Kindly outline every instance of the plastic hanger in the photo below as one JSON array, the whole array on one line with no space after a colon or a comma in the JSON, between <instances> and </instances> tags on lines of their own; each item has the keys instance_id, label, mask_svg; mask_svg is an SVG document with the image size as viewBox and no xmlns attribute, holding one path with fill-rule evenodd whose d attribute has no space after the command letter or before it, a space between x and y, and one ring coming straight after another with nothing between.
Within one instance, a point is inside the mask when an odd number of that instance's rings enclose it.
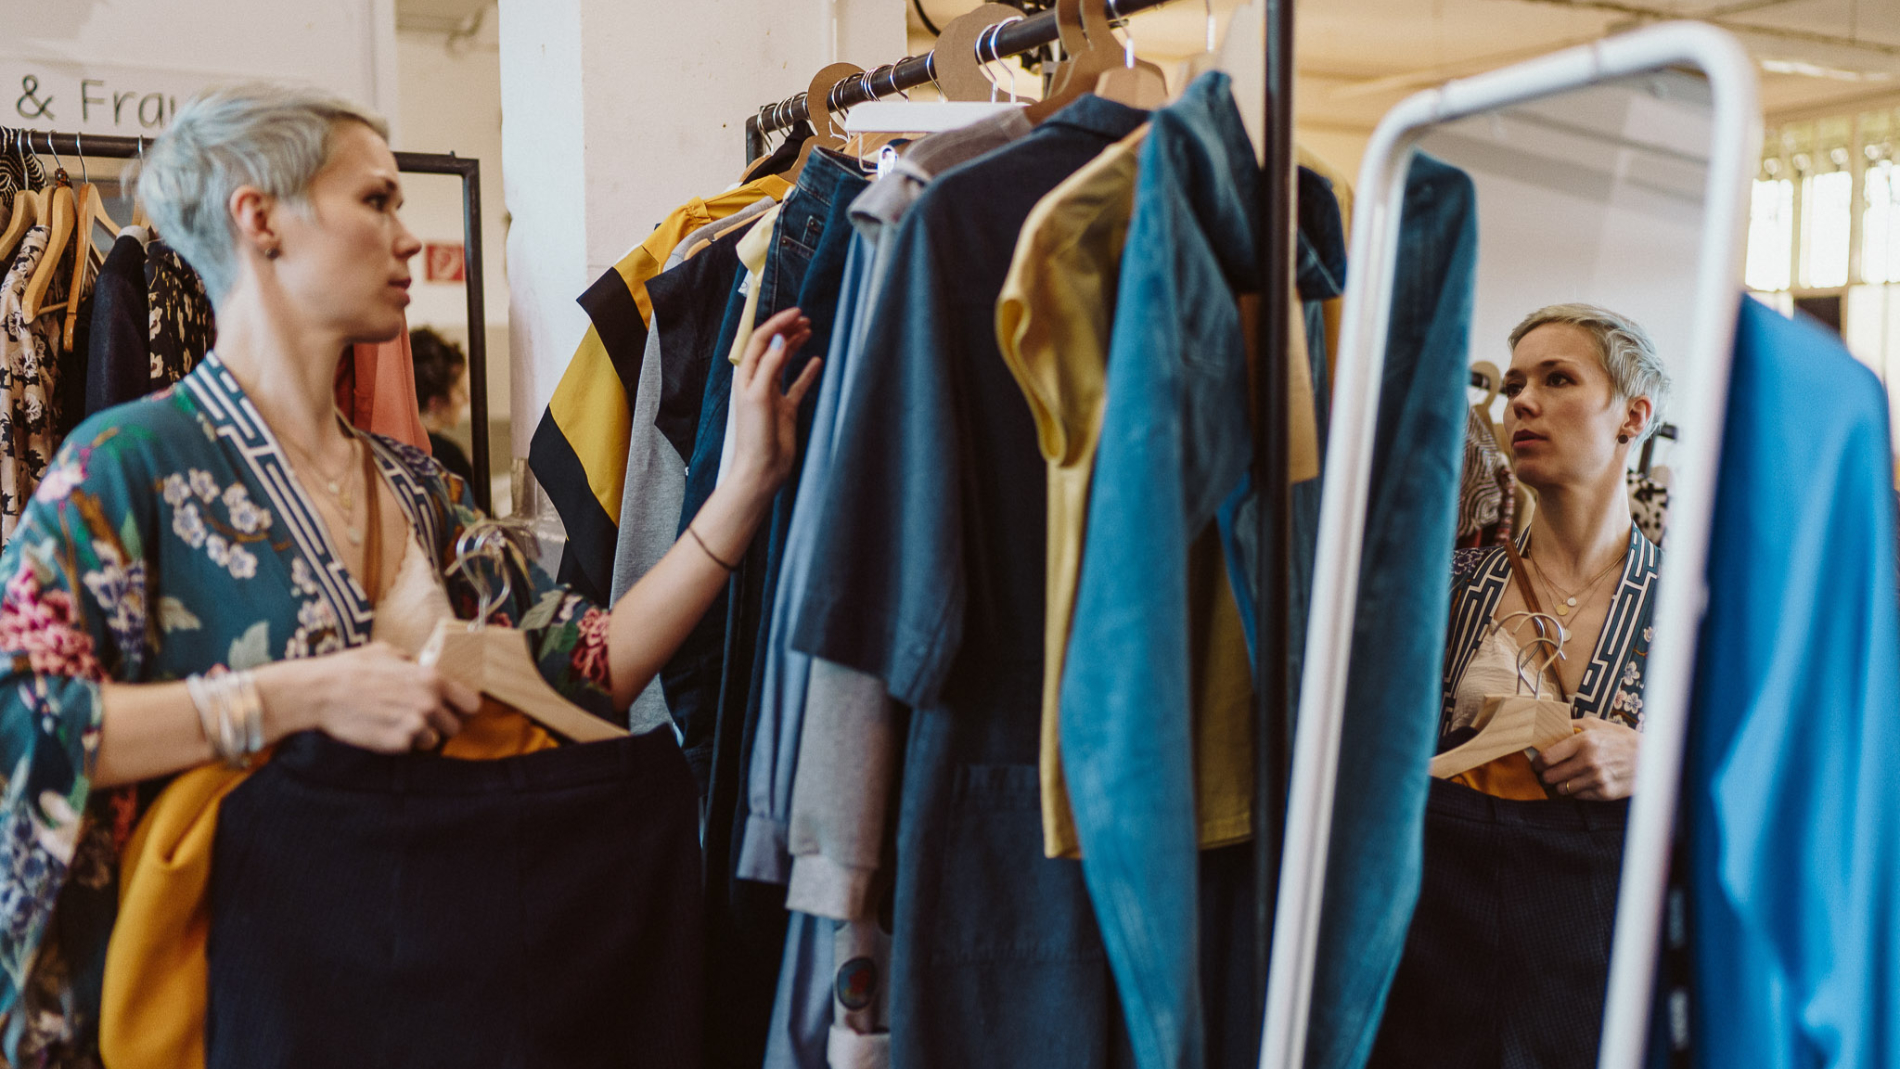
<instances>
[{"instance_id":1,"label":"plastic hanger","mask_svg":"<svg viewBox=\"0 0 1900 1069\"><path fill-rule=\"evenodd\" d=\"M604 741L627 736L631 733L572 704L546 683L530 654L525 634L514 628L487 624L489 614L506 602L510 592L509 557L521 555L498 522L484 521L471 525L457 542L457 557L449 571L462 570L481 595L475 620L467 622L440 620L416 659L419 664L434 666L439 672L517 710L553 732L578 743ZM500 580L500 591L492 593L486 576L473 565L479 560L491 561Z\"/></svg>"},{"instance_id":2,"label":"plastic hanger","mask_svg":"<svg viewBox=\"0 0 1900 1069\"><path fill-rule=\"evenodd\" d=\"M1137 58L1131 24L1124 26L1123 65L1098 76L1094 88L1095 95L1133 107L1150 110L1167 104L1169 97L1165 76L1157 64ZM1114 38L1112 21L1118 13L1106 8L1105 4L1098 0L1083 4L1085 22L1096 15L1104 16L1087 25L1091 37L1098 32L1110 41ZM1113 4L1116 0L1106 0L1106 4Z\"/></svg>"},{"instance_id":3,"label":"plastic hanger","mask_svg":"<svg viewBox=\"0 0 1900 1069\"><path fill-rule=\"evenodd\" d=\"M104 209L103 197L90 181L83 153L83 142L76 136L82 169L82 178L76 197L76 237L78 241L68 298L65 303L64 344L68 352L74 347L81 302L80 298L87 268L96 260L102 264L103 258L93 241L95 227L105 229L115 241L121 231Z\"/></svg>"},{"instance_id":4,"label":"plastic hanger","mask_svg":"<svg viewBox=\"0 0 1900 1069\"><path fill-rule=\"evenodd\" d=\"M827 65L816 74L807 89L805 97L808 119L814 133L803 145L793 164L782 177L794 184L813 152L822 147L834 150L842 149L845 142L842 130L835 124L832 113L832 97L838 85L863 72L861 67L849 63L840 62Z\"/></svg>"},{"instance_id":5,"label":"plastic hanger","mask_svg":"<svg viewBox=\"0 0 1900 1069\"><path fill-rule=\"evenodd\" d=\"M72 238L76 223L76 209L70 177L61 162L48 134L48 147L55 157L56 167L53 186L47 192L47 209L41 222L50 219L50 236L47 246L26 287L22 302L24 318L30 322L46 311L55 310L44 307L46 294L57 275L57 269Z\"/></svg>"},{"instance_id":6,"label":"plastic hanger","mask_svg":"<svg viewBox=\"0 0 1900 1069\"><path fill-rule=\"evenodd\" d=\"M845 153L856 157L862 170L867 153L875 153L898 139L905 131L852 131L846 128L846 140ZM883 67L875 71L861 73L856 80L867 96L876 99L875 76Z\"/></svg>"},{"instance_id":7,"label":"plastic hanger","mask_svg":"<svg viewBox=\"0 0 1900 1069\"><path fill-rule=\"evenodd\" d=\"M1072 56L1066 66L1063 84L1042 100L1030 105L1024 112L1032 123L1039 124L1093 89L1101 75L1125 65L1122 48L1111 46L1112 36L1107 30L1107 18L1104 0L1058 0L1056 10L1059 34L1065 21L1071 21L1081 28L1087 40L1086 48ZM1088 36L1089 11L1098 12L1103 29L1099 36Z\"/></svg>"}]
</instances>

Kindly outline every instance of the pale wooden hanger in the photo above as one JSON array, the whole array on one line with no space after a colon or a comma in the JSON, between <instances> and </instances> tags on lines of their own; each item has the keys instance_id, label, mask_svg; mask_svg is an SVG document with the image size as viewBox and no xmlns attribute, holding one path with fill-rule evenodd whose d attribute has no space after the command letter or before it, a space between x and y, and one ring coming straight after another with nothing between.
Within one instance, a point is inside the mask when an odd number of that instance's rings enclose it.
<instances>
[{"instance_id":1,"label":"pale wooden hanger","mask_svg":"<svg viewBox=\"0 0 1900 1069\"><path fill-rule=\"evenodd\" d=\"M104 261L93 242L94 227L104 229L116 240L121 230L105 211L103 199L96 186L89 182L88 177L83 177L76 198L76 237L79 244L75 252L71 284L65 304L64 347L70 352L75 344L76 328L81 308L80 298L87 268L96 260ZM86 174L82 155L82 177ZM79 144L83 154L83 140Z\"/></svg>"},{"instance_id":2,"label":"pale wooden hanger","mask_svg":"<svg viewBox=\"0 0 1900 1069\"><path fill-rule=\"evenodd\" d=\"M931 76L946 101L988 101L994 96L995 86L985 73L977 52L977 44L993 27L1021 18L1023 13L1017 8L997 3L983 3L944 26L928 59Z\"/></svg>"},{"instance_id":3,"label":"pale wooden hanger","mask_svg":"<svg viewBox=\"0 0 1900 1069\"><path fill-rule=\"evenodd\" d=\"M1124 28L1123 64L1098 76L1093 90L1096 95L1133 107L1149 110L1165 105L1169 98L1165 76L1159 66L1136 56L1131 26ZM1085 0L1083 7L1084 20L1091 37L1099 32L1108 41L1114 40L1111 15L1106 5L1114 0Z\"/></svg>"},{"instance_id":4,"label":"pale wooden hanger","mask_svg":"<svg viewBox=\"0 0 1900 1069\"><path fill-rule=\"evenodd\" d=\"M9 262L27 231L40 220L40 192L22 188L16 195L4 230L0 230L0 263Z\"/></svg>"},{"instance_id":5,"label":"pale wooden hanger","mask_svg":"<svg viewBox=\"0 0 1900 1069\"><path fill-rule=\"evenodd\" d=\"M1085 47L1071 56L1065 67L1064 83L1042 100L1028 106L1024 113L1032 123L1039 124L1093 89L1101 75L1124 65L1123 49L1109 44L1112 37L1106 30L1107 17L1103 0L1057 0L1056 12L1059 34L1064 21L1071 21L1087 35L1089 20L1084 13L1085 7L1100 11L1104 29L1100 37L1087 37Z\"/></svg>"},{"instance_id":6,"label":"pale wooden hanger","mask_svg":"<svg viewBox=\"0 0 1900 1069\"><path fill-rule=\"evenodd\" d=\"M531 657L525 634L515 628L488 624L488 615L507 600L510 589L508 561L510 554L519 554L498 522L485 521L469 526L457 543L457 558L449 571L462 570L481 596L475 620L467 622L440 620L416 659L419 664L434 666L440 673L517 710L553 732L579 744L627 737L631 732L594 715L568 701L548 684ZM492 561L501 587L492 593L486 576L474 566L477 560Z\"/></svg>"},{"instance_id":7,"label":"pale wooden hanger","mask_svg":"<svg viewBox=\"0 0 1900 1069\"><path fill-rule=\"evenodd\" d=\"M46 192L48 210L42 213L42 224L46 226L50 218L48 244L25 289L22 304L23 315L27 321L32 321L45 311L56 310L43 307L47 292L57 275L57 268L76 228L77 214L70 177L59 160L55 150L56 168L53 185ZM50 134L47 142L51 150Z\"/></svg>"},{"instance_id":8,"label":"pale wooden hanger","mask_svg":"<svg viewBox=\"0 0 1900 1069\"><path fill-rule=\"evenodd\" d=\"M816 74L807 89L805 98L809 122L814 132L801 148L793 164L783 176L787 181L795 184L812 154L819 148L842 149L845 141L843 130L835 124L831 109L830 98L837 85L863 72L861 68L849 63L840 62L827 65Z\"/></svg>"},{"instance_id":9,"label":"pale wooden hanger","mask_svg":"<svg viewBox=\"0 0 1900 1069\"><path fill-rule=\"evenodd\" d=\"M1572 705L1566 700L1543 698L1542 684L1551 665L1562 656L1561 643L1541 634L1520 649L1517 664L1520 688L1528 683L1533 693L1486 697L1483 708L1488 715L1475 736L1457 747L1431 758L1429 773L1434 778L1449 779L1503 757L1529 750L1540 750L1575 733ZM1490 641L1511 620L1520 618L1516 631L1529 622L1547 621L1561 637L1566 634L1560 621L1541 612L1518 612L1493 624L1481 641ZM1540 646L1550 650L1528 681L1525 676L1526 660L1536 660ZM1561 680L1556 687L1562 696Z\"/></svg>"}]
</instances>

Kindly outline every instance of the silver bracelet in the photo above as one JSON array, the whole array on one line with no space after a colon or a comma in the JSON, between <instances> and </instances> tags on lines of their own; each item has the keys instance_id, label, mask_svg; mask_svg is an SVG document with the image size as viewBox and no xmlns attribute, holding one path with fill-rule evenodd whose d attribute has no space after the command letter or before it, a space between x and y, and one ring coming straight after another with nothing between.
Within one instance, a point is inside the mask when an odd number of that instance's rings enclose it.
<instances>
[{"instance_id":1,"label":"silver bracelet","mask_svg":"<svg viewBox=\"0 0 1900 1069\"><path fill-rule=\"evenodd\" d=\"M263 749L262 706L251 671L226 673L215 677L195 675L186 678L187 688L199 713L201 725L217 756L233 768L248 768L254 755Z\"/></svg>"}]
</instances>

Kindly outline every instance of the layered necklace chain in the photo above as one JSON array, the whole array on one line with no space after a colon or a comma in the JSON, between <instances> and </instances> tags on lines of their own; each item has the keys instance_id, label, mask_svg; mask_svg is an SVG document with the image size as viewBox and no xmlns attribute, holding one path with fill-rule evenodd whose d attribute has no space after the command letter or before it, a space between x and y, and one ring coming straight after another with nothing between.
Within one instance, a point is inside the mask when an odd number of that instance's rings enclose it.
<instances>
[{"instance_id":1,"label":"layered necklace chain","mask_svg":"<svg viewBox=\"0 0 1900 1069\"><path fill-rule=\"evenodd\" d=\"M1553 607L1559 617L1567 616L1578 607L1581 598L1587 597L1612 571L1625 563L1628 553L1627 549L1620 555L1588 581L1575 591L1566 590L1553 581L1534 556L1529 559L1547 587L1563 599Z\"/></svg>"},{"instance_id":2,"label":"layered necklace chain","mask_svg":"<svg viewBox=\"0 0 1900 1069\"><path fill-rule=\"evenodd\" d=\"M356 450L359 446L353 435L349 441L350 461L346 462L341 478L334 478L321 471L316 464L313 457L298 446L292 446L308 468L322 480L321 484L327 493L332 497L344 520L344 533L352 545L362 545L365 531L356 522L355 516ZM282 440L289 445L288 439Z\"/></svg>"}]
</instances>

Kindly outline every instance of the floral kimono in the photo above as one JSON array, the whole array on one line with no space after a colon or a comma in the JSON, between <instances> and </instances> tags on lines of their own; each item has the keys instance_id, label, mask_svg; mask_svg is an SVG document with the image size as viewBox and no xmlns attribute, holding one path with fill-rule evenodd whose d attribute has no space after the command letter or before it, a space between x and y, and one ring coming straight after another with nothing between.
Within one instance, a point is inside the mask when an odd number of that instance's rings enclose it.
<instances>
[{"instance_id":1,"label":"floral kimono","mask_svg":"<svg viewBox=\"0 0 1900 1069\"><path fill-rule=\"evenodd\" d=\"M1662 551L1633 525L1623 575L1613 592L1611 609L1576 693L1571 696L1576 717L1595 716L1638 729L1642 727L1644 680L1651 637L1654 597ZM1443 677L1440 741L1453 729L1456 692L1491 623L1508 584L1513 582L1508 555L1502 545L1454 551L1451 623ZM1519 540L1520 550L1529 536Z\"/></svg>"},{"instance_id":2,"label":"floral kimono","mask_svg":"<svg viewBox=\"0 0 1900 1069\"><path fill-rule=\"evenodd\" d=\"M222 363L212 354L174 388L86 420L59 450L0 559L0 656L10 660L0 686L0 846L6 852L0 894L0 1051L10 1065L96 1066L99 997L105 950L117 910L116 861L153 787L94 792L89 788L101 725L101 681L150 682L339 651L369 641L373 606L343 564L278 443ZM534 568L512 576L510 599L490 618L523 629L547 681L577 705L610 717L605 614ZM463 527L479 518L461 484L415 448L367 435L378 467L422 543L445 568ZM475 612L476 593L458 573L448 578L451 598L464 618Z\"/></svg>"}]
</instances>

